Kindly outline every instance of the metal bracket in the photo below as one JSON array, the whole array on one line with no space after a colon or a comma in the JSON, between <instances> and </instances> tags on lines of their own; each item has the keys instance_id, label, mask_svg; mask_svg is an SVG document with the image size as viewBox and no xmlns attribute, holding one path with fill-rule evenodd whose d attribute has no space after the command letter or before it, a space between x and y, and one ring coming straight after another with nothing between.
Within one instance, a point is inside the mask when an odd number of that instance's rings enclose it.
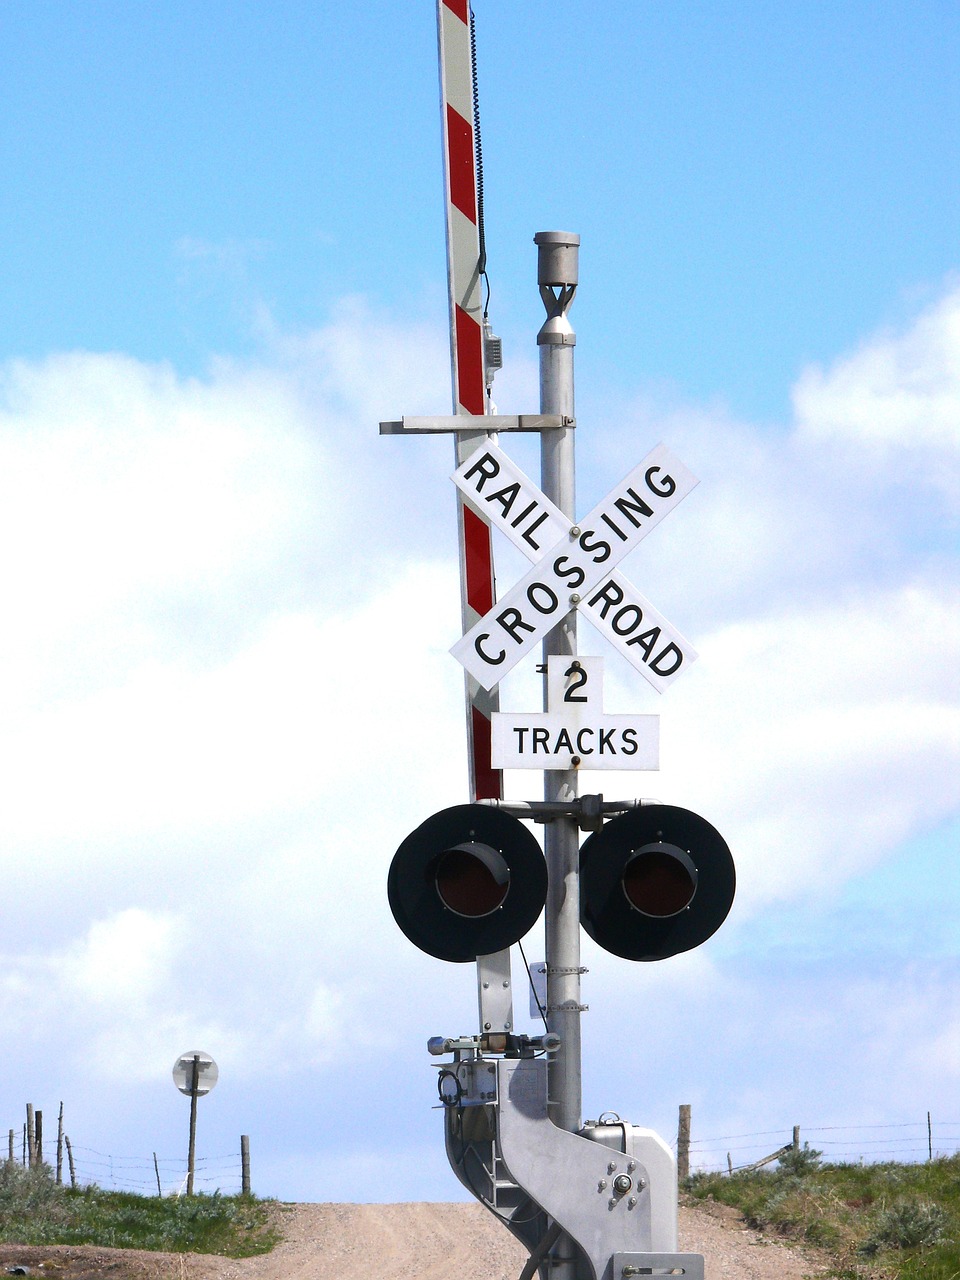
<instances>
[{"instance_id":1,"label":"metal bracket","mask_svg":"<svg viewBox=\"0 0 960 1280\"><path fill-rule=\"evenodd\" d=\"M629 1280L633 1277L683 1276L688 1280L704 1280L704 1259L702 1255L683 1253L651 1253L615 1253L613 1259L612 1280Z\"/></svg>"},{"instance_id":2,"label":"metal bracket","mask_svg":"<svg viewBox=\"0 0 960 1280\"><path fill-rule=\"evenodd\" d=\"M571 416L537 414L515 415L463 415L452 416L405 416L399 421L380 421L379 430L381 435L430 434L450 433L461 434L467 433L536 432L576 427L576 419Z\"/></svg>"},{"instance_id":3,"label":"metal bracket","mask_svg":"<svg viewBox=\"0 0 960 1280\"><path fill-rule=\"evenodd\" d=\"M657 800L647 798L619 801L604 801L603 795L587 795L567 801L532 801L518 802L495 799L480 799L477 803L499 808L511 816L541 824L548 823L558 818L574 818L583 831L595 831L601 829L604 817L620 814L644 805L657 804Z\"/></svg>"},{"instance_id":4,"label":"metal bracket","mask_svg":"<svg viewBox=\"0 0 960 1280\"><path fill-rule=\"evenodd\" d=\"M513 1032L513 1012L510 949L506 948L502 951L477 957L478 999L481 1029L485 1032Z\"/></svg>"}]
</instances>

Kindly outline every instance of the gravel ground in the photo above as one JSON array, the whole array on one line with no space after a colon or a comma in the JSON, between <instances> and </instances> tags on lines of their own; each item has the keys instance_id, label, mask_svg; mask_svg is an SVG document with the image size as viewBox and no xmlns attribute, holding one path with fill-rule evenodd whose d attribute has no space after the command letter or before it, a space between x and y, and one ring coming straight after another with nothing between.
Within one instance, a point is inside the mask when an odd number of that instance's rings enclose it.
<instances>
[{"instance_id":1,"label":"gravel ground","mask_svg":"<svg viewBox=\"0 0 960 1280\"><path fill-rule=\"evenodd\" d=\"M209 1255L178 1255L92 1248L0 1246L0 1274L7 1274L17 1265L28 1267L30 1275L70 1280L372 1280L453 1280L460 1274L476 1280L517 1280L526 1257L524 1249L480 1205L416 1203L384 1205L340 1204L301 1204L280 1206L282 1241L270 1254L238 1261ZM705 1255L707 1280L798 1280L824 1272L822 1260L745 1229L734 1211L719 1205L680 1209L680 1249Z\"/></svg>"}]
</instances>

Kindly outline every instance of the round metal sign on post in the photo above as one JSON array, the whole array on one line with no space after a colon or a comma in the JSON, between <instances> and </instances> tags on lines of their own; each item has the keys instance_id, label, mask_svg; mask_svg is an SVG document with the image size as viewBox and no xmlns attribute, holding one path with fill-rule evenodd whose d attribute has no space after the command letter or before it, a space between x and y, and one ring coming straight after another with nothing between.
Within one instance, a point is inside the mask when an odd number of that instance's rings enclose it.
<instances>
[{"instance_id":1,"label":"round metal sign on post","mask_svg":"<svg viewBox=\"0 0 960 1280\"><path fill-rule=\"evenodd\" d=\"M173 1080L180 1092L189 1097L194 1093L194 1069L196 1063L196 1096L203 1096L210 1092L217 1082L219 1073L217 1065L210 1055L202 1051L190 1051L179 1056L173 1067Z\"/></svg>"}]
</instances>

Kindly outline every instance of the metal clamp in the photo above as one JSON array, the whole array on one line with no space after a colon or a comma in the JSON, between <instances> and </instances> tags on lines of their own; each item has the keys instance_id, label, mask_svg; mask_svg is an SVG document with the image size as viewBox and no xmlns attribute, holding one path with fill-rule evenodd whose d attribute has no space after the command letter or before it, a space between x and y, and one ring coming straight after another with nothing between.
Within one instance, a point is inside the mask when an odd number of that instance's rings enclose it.
<instances>
[{"instance_id":1,"label":"metal clamp","mask_svg":"<svg viewBox=\"0 0 960 1280\"><path fill-rule=\"evenodd\" d=\"M574 818L582 830L593 831L601 829L603 818L621 814L645 805L658 804L658 800L647 798L617 801L605 801L602 794L591 794L565 801L507 801L496 799L481 799L476 803L498 808L511 816L532 821L539 824L546 824L558 818Z\"/></svg>"},{"instance_id":2,"label":"metal clamp","mask_svg":"<svg viewBox=\"0 0 960 1280\"><path fill-rule=\"evenodd\" d=\"M433 1056L440 1056L452 1052L456 1057L465 1052L474 1057L489 1054L500 1054L512 1058L523 1058L532 1057L540 1053L552 1053L561 1046L561 1037L552 1031L539 1036L517 1035L506 1033L488 1033L477 1036L444 1037L440 1036L429 1037L426 1050Z\"/></svg>"}]
</instances>

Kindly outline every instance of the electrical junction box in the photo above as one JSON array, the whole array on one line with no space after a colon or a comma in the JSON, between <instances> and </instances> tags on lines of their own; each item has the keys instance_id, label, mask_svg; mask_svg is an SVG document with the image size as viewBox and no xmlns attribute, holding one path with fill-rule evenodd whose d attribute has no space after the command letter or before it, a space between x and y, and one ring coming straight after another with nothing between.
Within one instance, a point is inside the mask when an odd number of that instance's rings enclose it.
<instances>
[{"instance_id":1,"label":"electrical junction box","mask_svg":"<svg viewBox=\"0 0 960 1280\"><path fill-rule=\"evenodd\" d=\"M668 1241L667 1248L675 1248L678 1226L678 1204L676 1162L671 1149L653 1130L624 1122L614 1116L602 1116L599 1121L586 1121L579 1135L604 1146L625 1159L609 1161L610 1187L615 1193L617 1177L638 1180L638 1171L643 1170L639 1178L648 1184L643 1188L650 1196L651 1218L658 1241Z\"/></svg>"}]
</instances>

